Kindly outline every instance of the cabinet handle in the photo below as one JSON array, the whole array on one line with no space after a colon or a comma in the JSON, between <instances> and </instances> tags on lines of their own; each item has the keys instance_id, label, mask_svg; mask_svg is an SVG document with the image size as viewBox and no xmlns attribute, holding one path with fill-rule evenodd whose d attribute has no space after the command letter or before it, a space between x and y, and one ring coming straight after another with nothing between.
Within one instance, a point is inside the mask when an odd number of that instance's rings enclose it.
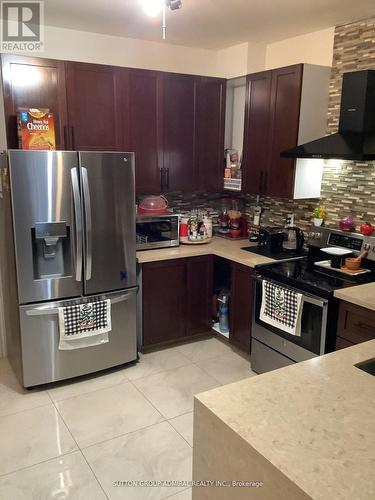
<instances>
[{"instance_id":1,"label":"cabinet handle","mask_svg":"<svg viewBox=\"0 0 375 500\"><path fill-rule=\"evenodd\" d=\"M169 189L169 168L164 169L166 170L166 185L168 191Z\"/></svg>"},{"instance_id":2,"label":"cabinet handle","mask_svg":"<svg viewBox=\"0 0 375 500\"><path fill-rule=\"evenodd\" d=\"M63 128L64 144L64 148L65 150L69 150L69 145L68 132L68 128L65 124Z\"/></svg>"},{"instance_id":3,"label":"cabinet handle","mask_svg":"<svg viewBox=\"0 0 375 500\"><path fill-rule=\"evenodd\" d=\"M71 146L72 150L75 150L75 140L74 131L74 127L70 127L71 132L70 136L71 134Z\"/></svg>"},{"instance_id":4,"label":"cabinet handle","mask_svg":"<svg viewBox=\"0 0 375 500\"><path fill-rule=\"evenodd\" d=\"M160 188L161 192L165 191L163 189L163 170L165 169L161 168L159 169L160 171Z\"/></svg>"}]
</instances>

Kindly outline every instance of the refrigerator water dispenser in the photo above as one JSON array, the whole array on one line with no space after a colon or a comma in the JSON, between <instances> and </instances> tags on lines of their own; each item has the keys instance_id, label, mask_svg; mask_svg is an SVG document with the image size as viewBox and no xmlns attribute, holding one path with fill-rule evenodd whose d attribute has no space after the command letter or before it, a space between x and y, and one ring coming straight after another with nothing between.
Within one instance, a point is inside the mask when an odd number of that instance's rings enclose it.
<instances>
[{"instance_id":1,"label":"refrigerator water dispenser","mask_svg":"<svg viewBox=\"0 0 375 500\"><path fill-rule=\"evenodd\" d=\"M31 229L31 233L33 245L33 255L34 279L43 279L55 276L67 276L71 275L71 261L70 228L65 222L43 222L35 224L35 227Z\"/></svg>"}]
</instances>

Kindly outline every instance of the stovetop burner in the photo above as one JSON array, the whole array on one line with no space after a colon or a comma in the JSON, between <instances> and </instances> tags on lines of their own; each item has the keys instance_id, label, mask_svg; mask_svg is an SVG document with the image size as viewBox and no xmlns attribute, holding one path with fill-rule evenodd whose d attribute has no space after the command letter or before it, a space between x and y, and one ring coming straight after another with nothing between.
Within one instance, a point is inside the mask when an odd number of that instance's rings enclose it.
<instances>
[{"instance_id":1,"label":"stovetop burner","mask_svg":"<svg viewBox=\"0 0 375 500\"><path fill-rule=\"evenodd\" d=\"M366 274L355 276L345 276L333 270L328 270L320 269L316 267L313 260L306 257L298 260L279 262L272 264L265 264L256 266L255 270L264 277L268 277L275 280L320 296L332 296L335 290L361 284L375 281L375 271Z\"/></svg>"},{"instance_id":2,"label":"stovetop burner","mask_svg":"<svg viewBox=\"0 0 375 500\"><path fill-rule=\"evenodd\" d=\"M279 251L275 252L270 251L266 246L255 246L253 247L242 247L242 251L243 250L263 256L271 258L275 260L282 260L301 257L306 256L307 252L304 250L288 250L280 249Z\"/></svg>"}]
</instances>

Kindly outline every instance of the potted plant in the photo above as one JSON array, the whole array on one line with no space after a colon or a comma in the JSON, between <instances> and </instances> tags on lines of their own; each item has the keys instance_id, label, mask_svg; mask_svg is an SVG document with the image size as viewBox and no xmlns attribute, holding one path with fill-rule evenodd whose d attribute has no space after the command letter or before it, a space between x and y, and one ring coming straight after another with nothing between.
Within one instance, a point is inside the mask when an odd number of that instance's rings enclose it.
<instances>
[{"instance_id":1,"label":"potted plant","mask_svg":"<svg viewBox=\"0 0 375 500\"><path fill-rule=\"evenodd\" d=\"M314 226L318 227L322 225L324 225L323 224L327 217L327 212L325 208L321 206L319 206L314 210L313 215L313 220Z\"/></svg>"}]
</instances>

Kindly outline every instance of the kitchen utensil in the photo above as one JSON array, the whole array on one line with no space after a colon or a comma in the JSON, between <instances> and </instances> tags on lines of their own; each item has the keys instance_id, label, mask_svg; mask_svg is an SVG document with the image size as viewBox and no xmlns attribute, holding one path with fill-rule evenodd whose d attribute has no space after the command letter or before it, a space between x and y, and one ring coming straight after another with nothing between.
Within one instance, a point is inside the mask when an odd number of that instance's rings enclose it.
<instances>
[{"instance_id":1,"label":"kitchen utensil","mask_svg":"<svg viewBox=\"0 0 375 500\"><path fill-rule=\"evenodd\" d=\"M237 238L241 236L242 235L242 231L239 227L239 229L230 229L230 233L232 238Z\"/></svg>"},{"instance_id":2,"label":"kitchen utensil","mask_svg":"<svg viewBox=\"0 0 375 500\"><path fill-rule=\"evenodd\" d=\"M300 228L296 227L287 227L284 232L284 239L282 245L282 249L287 250L299 251L303 248L304 240L304 236L303 232Z\"/></svg>"},{"instance_id":3,"label":"kitchen utensil","mask_svg":"<svg viewBox=\"0 0 375 500\"><path fill-rule=\"evenodd\" d=\"M167 212L168 202L164 196L160 195L161 196L150 196L146 197L140 202L138 210L138 214L162 214Z\"/></svg>"},{"instance_id":4,"label":"kitchen utensil","mask_svg":"<svg viewBox=\"0 0 375 500\"><path fill-rule=\"evenodd\" d=\"M354 258L346 258L345 261L345 268L349 270L357 270L360 268L361 264L361 260L366 256L368 252L367 251L363 251L358 257Z\"/></svg>"},{"instance_id":5,"label":"kitchen utensil","mask_svg":"<svg viewBox=\"0 0 375 500\"><path fill-rule=\"evenodd\" d=\"M343 274L355 276L363 274L369 273L372 272L368 269L362 268L357 269L359 270L350 270L345 267L341 267L340 269L336 268L332 268L330 260L327 260L323 261L319 261L314 264L316 266L326 269L335 270L333 271L341 273Z\"/></svg>"},{"instance_id":6,"label":"kitchen utensil","mask_svg":"<svg viewBox=\"0 0 375 500\"><path fill-rule=\"evenodd\" d=\"M353 252L350 250L338 247L329 247L321 249L321 251L331 256L331 266L336 269L340 269L342 264L343 258L345 255L349 255Z\"/></svg>"}]
</instances>

